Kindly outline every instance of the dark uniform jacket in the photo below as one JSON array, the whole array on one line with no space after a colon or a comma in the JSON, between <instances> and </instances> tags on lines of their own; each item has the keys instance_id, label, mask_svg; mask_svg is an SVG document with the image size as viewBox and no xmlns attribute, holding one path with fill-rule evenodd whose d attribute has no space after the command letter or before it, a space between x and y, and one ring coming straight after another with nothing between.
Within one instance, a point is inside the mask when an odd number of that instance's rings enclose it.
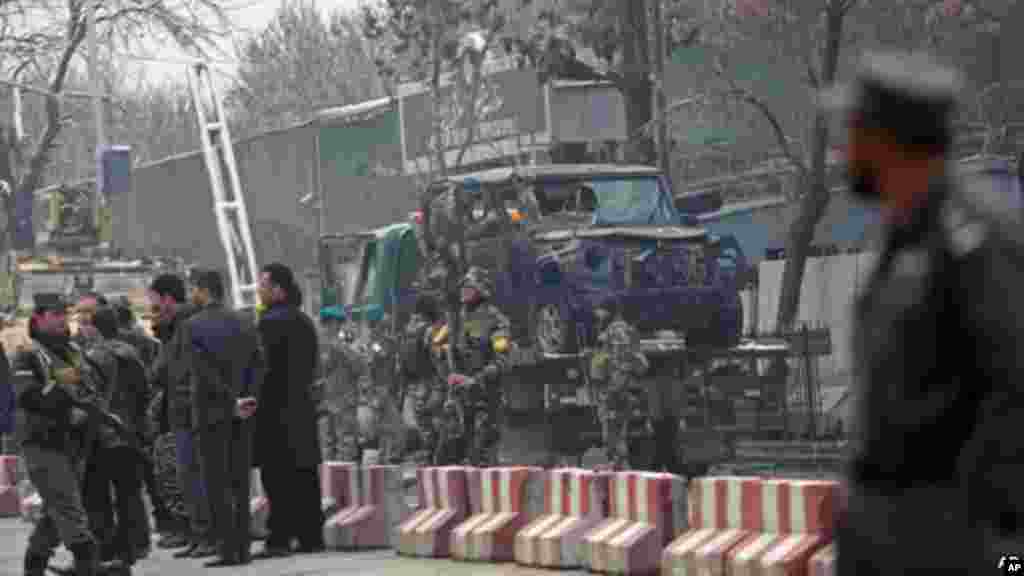
<instances>
[{"instance_id":1,"label":"dark uniform jacket","mask_svg":"<svg viewBox=\"0 0 1024 576\"><path fill-rule=\"evenodd\" d=\"M318 369L319 359L318 335L312 322L299 308L287 305L275 305L266 311L260 319L258 327L266 357L266 370L260 406L256 414L255 444L260 447L255 456L257 465L268 466L277 464L302 468L316 467L321 460L313 394L314 377Z\"/></svg>"},{"instance_id":2,"label":"dark uniform jacket","mask_svg":"<svg viewBox=\"0 0 1024 576\"><path fill-rule=\"evenodd\" d=\"M857 543L878 539L879 529L901 547L890 551L913 565L931 557L939 568L973 570L983 545L979 531L966 528L991 525L1007 510L1019 516L1023 510L1020 486L1024 476L1024 438L1018 430L1024 400L1021 346L1024 329L1024 306L1017 300L1024 283L1024 231L1015 212L1001 209L998 197L982 194L953 194L945 180L934 184L932 198L946 199L917 214L914 223L891 233L868 287L857 302L854 347L863 387L851 475L855 487L867 500L851 504L845 523L853 528L840 536L840 547L849 557L892 556L880 548L858 553ZM915 542L910 534L922 533ZM893 563L894 574L902 569Z\"/></svg>"},{"instance_id":3,"label":"dark uniform jacket","mask_svg":"<svg viewBox=\"0 0 1024 576\"><path fill-rule=\"evenodd\" d=\"M263 376L263 366L259 338L250 321L241 314L225 308L219 304L212 304L201 309L181 325L175 338L181 359L189 366L190 421L192 429L200 433L211 426L234 419L238 398L251 397L259 399Z\"/></svg>"},{"instance_id":4,"label":"dark uniform jacket","mask_svg":"<svg viewBox=\"0 0 1024 576\"><path fill-rule=\"evenodd\" d=\"M146 409L148 398L148 387L145 377L145 369L135 348L128 344L117 340L102 340L95 343L88 355L100 371L101 386L98 391L103 408L116 416L121 420L123 427L117 431L107 428L100 436L105 447L113 447L135 443L146 430Z\"/></svg>"},{"instance_id":5,"label":"dark uniform jacket","mask_svg":"<svg viewBox=\"0 0 1024 576\"><path fill-rule=\"evenodd\" d=\"M182 348L176 339L179 326L198 310L190 304L182 304L170 320L157 325L155 333L162 345L152 369L150 378L156 393L162 395L161 406L158 411L162 414L167 428L178 430L188 430L191 426L191 406L189 375L189 367L181 352Z\"/></svg>"},{"instance_id":6,"label":"dark uniform jacket","mask_svg":"<svg viewBox=\"0 0 1024 576\"><path fill-rule=\"evenodd\" d=\"M135 348L140 359L148 369L152 366L160 350L160 341L151 337L139 330L119 330L117 338Z\"/></svg>"},{"instance_id":7,"label":"dark uniform jacket","mask_svg":"<svg viewBox=\"0 0 1024 576\"><path fill-rule=\"evenodd\" d=\"M91 447L96 434L103 425L95 410L86 410L86 414L91 417L78 426L72 426L71 413L76 406L80 409L99 406L99 399L96 393L98 377L91 365L83 360L84 354L73 344L67 341L59 348L49 348L34 340L30 346L17 352L12 365L13 376L12 381L16 397L15 442L19 445L32 445L43 449L65 452L77 457L86 457L86 448ZM56 383L53 376L55 370L68 367L73 365L72 355L76 357L82 372L82 383L74 387L65 387Z\"/></svg>"}]
</instances>

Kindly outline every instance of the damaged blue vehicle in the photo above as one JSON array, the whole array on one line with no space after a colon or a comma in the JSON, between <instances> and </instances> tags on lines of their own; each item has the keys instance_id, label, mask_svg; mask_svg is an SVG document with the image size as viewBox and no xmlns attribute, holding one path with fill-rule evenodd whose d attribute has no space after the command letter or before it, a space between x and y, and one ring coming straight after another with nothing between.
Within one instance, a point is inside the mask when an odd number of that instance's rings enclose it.
<instances>
[{"instance_id":1,"label":"damaged blue vehicle","mask_svg":"<svg viewBox=\"0 0 1024 576\"><path fill-rule=\"evenodd\" d=\"M696 225L695 217L681 214L665 179L654 167L609 165L543 165L502 168L455 176L434 184L432 199L416 217L438 244L464 246L466 264L484 266L494 273L496 291L494 302L511 318L519 344L533 344L544 354L570 354L595 343L599 326L596 309L613 307L647 339L685 342L686 347L730 347L739 342L744 315L739 290L747 269L743 253L733 237L715 237Z\"/></svg>"}]
</instances>

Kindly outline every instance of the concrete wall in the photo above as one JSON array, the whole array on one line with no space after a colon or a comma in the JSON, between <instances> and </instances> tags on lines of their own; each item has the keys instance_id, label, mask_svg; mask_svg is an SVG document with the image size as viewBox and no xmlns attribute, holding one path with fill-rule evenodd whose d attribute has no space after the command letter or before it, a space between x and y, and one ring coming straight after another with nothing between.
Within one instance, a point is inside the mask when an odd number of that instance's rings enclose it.
<instances>
[{"instance_id":1,"label":"concrete wall","mask_svg":"<svg viewBox=\"0 0 1024 576\"><path fill-rule=\"evenodd\" d=\"M834 354L821 360L819 367L824 385L849 384L852 365L851 343L852 331L852 308L856 296L863 287L873 268L877 255L873 253L858 253L808 259L806 266L797 321L807 323L812 326L825 326L830 328ZM780 292L784 261L766 261L760 263L757 301L758 331L763 332L774 331Z\"/></svg>"}]
</instances>

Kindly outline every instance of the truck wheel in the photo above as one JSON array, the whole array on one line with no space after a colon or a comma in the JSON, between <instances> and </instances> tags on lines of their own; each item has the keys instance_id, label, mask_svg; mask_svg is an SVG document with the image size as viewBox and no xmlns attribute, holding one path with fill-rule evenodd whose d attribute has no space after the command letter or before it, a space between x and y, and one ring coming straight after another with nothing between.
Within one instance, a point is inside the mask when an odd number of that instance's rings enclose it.
<instances>
[{"instance_id":1,"label":"truck wheel","mask_svg":"<svg viewBox=\"0 0 1024 576\"><path fill-rule=\"evenodd\" d=\"M578 345L573 323L568 319L564 317L561 307L556 304L546 304L538 307L532 315L535 323L535 336L538 347L543 352L549 354L563 354L576 352Z\"/></svg>"}]
</instances>

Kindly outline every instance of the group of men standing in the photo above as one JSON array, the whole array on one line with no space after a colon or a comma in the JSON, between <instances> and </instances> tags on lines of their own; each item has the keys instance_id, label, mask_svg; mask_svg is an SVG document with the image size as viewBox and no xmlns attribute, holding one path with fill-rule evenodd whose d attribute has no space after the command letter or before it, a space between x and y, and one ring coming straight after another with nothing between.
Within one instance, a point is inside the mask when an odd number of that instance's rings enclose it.
<instances>
[{"instance_id":1,"label":"group of men standing","mask_svg":"<svg viewBox=\"0 0 1024 576\"><path fill-rule=\"evenodd\" d=\"M212 558L206 566L237 566L250 562L250 471L259 466L267 496L274 503L268 523L270 534L260 558L292 554L295 539L300 553L323 550L317 469L320 462L312 387L318 361L316 329L298 305L302 298L290 269L277 263L265 266L260 277L258 318L224 308L224 282L219 272L201 269L190 274L191 302L185 303L186 282L176 275L164 274L153 280L148 295L154 318L153 339L140 328L126 304L112 305L100 294L85 294L73 309L79 329L71 334L68 303L58 294L38 294L29 324L30 344L17 350L12 367L16 403L15 434L30 479L43 501L43 513L30 538L23 563L26 576L43 575L55 548L62 542L75 558L69 574L90 575L109 570L126 572L150 551L150 524L143 497L144 486L150 496L162 547L182 547L175 557ZM261 446L254 460L253 444Z\"/></svg>"}]
</instances>

